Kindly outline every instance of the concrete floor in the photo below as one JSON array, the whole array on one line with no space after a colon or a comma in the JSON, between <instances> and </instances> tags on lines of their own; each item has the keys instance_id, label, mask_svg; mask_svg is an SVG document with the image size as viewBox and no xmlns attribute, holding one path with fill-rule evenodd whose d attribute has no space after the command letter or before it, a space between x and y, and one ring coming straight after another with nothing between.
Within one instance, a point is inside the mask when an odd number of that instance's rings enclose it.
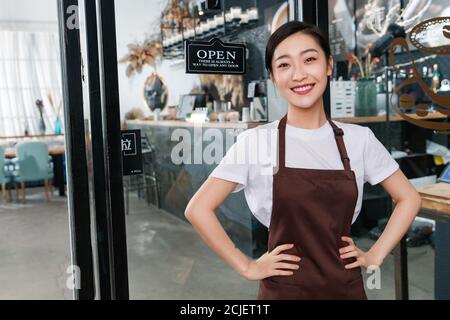
<instances>
[{"instance_id":1,"label":"concrete floor","mask_svg":"<svg viewBox=\"0 0 450 320\"><path fill-rule=\"evenodd\" d=\"M258 283L246 281L238 275L207 247L189 224L163 211L148 205L142 200L132 197L130 214L127 219L130 295L132 299L256 299ZM33 189L29 191L27 204L9 203L0 203L0 299L72 299L72 292L65 287L67 279L66 269L70 264L70 253L67 204L65 198L53 197L50 202L44 202L43 189ZM410 299L434 299L434 251L429 245L416 248L409 248ZM389 256L381 268L381 289L367 290L368 299L394 299L394 273L393 256ZM357 239L357 244L363 249L369 248L373 241L365 238Z\"/></svg>"}]
</instances>

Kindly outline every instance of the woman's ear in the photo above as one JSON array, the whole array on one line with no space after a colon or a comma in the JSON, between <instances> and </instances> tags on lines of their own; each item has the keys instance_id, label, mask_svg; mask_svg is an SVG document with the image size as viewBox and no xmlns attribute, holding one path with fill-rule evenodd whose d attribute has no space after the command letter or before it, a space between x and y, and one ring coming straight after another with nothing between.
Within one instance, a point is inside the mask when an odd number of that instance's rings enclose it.
<instances>
[{"instance_id":1,"label":"woman's ear","mask_svg":"<svg viewBox=\"0 0 450 320\"><path fill-rule=\"evenodd\" d=\"M334 60L332 55L331 54L328 61L327 70L327 76L331 76L333 71L334 64Z\"/></svg>"}]
</instances>

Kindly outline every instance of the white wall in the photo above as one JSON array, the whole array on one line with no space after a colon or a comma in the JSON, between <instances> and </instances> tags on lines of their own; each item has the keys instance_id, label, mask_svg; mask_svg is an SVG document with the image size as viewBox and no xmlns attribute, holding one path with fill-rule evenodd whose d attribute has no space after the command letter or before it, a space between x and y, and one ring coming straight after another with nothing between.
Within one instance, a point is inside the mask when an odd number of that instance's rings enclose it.
<instances>
[{"instance_id":1,"label":"white wall","mask_svg":"<svg viewBox=\"0 0 450 320\"><path fill-rule=\"evenodd\" d=\"M119 59L126 55L128 50L127 45L135 41L142 42L147 35L153 34L159 32L159 20L164 4L168 1L154 0L116 0L116 24L117 34L118 56ZM145 104L143 97L143 88L145 80L154 70L150 67L146 67L141 74L133 76L132 78L127 78L125 72L126 64L119 64L118 70L119 74L120 102L122 116L128 111L134 107L138 107L142 109L146 115L151 113ZM169 91L169 98L168 105L174 105L178 103L179 94L189 93L191 88L200 82L198 75L191 75L185 74L185 68L183 63L172 66L172 61L163 61L157 68L158 74L168 83Z\"/></svg>"},{"instance_id":2,"label":"white wall","mask_svg":"<svg viewBox=\"0 0 450 320\"><path fill-rule=\"evenodd\" d=\"M57 0L0 0L0 21L19 21L42 22L57 22Z\"/></svg>"},{"instance_id":3,"label":"white wall","mask_svg":"<svg viewBox=\"0 0 450 320\"><path fill-rule=\"evenodd\" d=\"M127 45L136 41L141 42L149 35L158 32L160 15L166 1L162 0L116 0L116 23L118 60L127 54ZM57 0L0 0L0 22L11 21L50 22L57 23ZM150 67L146 67L140 75L129 78L125 75L126 64L118 64L121 117L133 107L140 107L146 115L151 113L145 105L143 98L143 88L145 80L154 70ZM168 84L169 90L169 105L177 104L179 95L189 92L191 88L199 83L198 76L185 74L184 63L173 66L171 61L163 61L157 71Z\"/></svg>"}]
</instances>

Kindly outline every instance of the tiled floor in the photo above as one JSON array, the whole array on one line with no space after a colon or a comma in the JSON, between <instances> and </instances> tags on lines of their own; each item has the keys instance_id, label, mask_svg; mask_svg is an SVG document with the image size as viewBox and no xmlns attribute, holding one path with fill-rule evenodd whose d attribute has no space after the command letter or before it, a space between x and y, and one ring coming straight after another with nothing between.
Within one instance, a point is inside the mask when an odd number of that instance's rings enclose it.
<instances>
[{"instance_id":1,"label":"tiled floor","mask_svg":"<svg viewBox=\"0 0 450 320\"><path fill-rule=\"evenodd\" d=\"M149 206L143 201L131 197L131 210L127 220L130 295L132 299L256 299L258 283L244 280L212 252L201 240L189 224L163 211ZM70 253L67 203L65 198L54 197L51 202L44 202L42 189L29 190L28 202L24 205L15 203L5 204L0 202L0 299L72 299L71 291L66 288L67 277L66 270L70 263ZM410 285L410 295L412 299L433 299L434 259L434 252L430 245L409 249ZM388 256L381 270L381 289L367 290L369 299L394 299L394 275L393 256ZM371 246L371 239L357 239L357 244L363 249Z\"/></svg>"}]
</instances>

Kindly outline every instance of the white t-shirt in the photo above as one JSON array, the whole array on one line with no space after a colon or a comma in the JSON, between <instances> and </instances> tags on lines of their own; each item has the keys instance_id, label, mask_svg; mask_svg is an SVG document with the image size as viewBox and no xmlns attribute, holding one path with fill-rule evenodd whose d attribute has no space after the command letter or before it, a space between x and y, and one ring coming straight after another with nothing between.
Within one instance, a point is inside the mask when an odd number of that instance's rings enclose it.
<instances>
[{"instance_id":1,"label":"white t-shirt","mask_svg":"<svg viewBox=\"0 0 450 320\"><path fill-rule=\"evenodd\" d=\"M236 142L228 151L217 167L213 171L209 176L233 182L238 184L233 192L244 190L246 200L250 209L255 217L265 226L269 228L272 209L272 193L273 173L276 172L278 151L278 129L279 120L244 131L238 136ZM355 172L358 190L358 197L352 222L356 220L362 205L363 186L365 182L375 185L381 182L398 170L398 164L369 128L357 125L332 121L339 127L343 129L345 146L350 160L351 169ZM344 169L331 125L327 122L319 129L305 129L286 125L286 167L314 169Z\"/></svg>"}]
</instances>

